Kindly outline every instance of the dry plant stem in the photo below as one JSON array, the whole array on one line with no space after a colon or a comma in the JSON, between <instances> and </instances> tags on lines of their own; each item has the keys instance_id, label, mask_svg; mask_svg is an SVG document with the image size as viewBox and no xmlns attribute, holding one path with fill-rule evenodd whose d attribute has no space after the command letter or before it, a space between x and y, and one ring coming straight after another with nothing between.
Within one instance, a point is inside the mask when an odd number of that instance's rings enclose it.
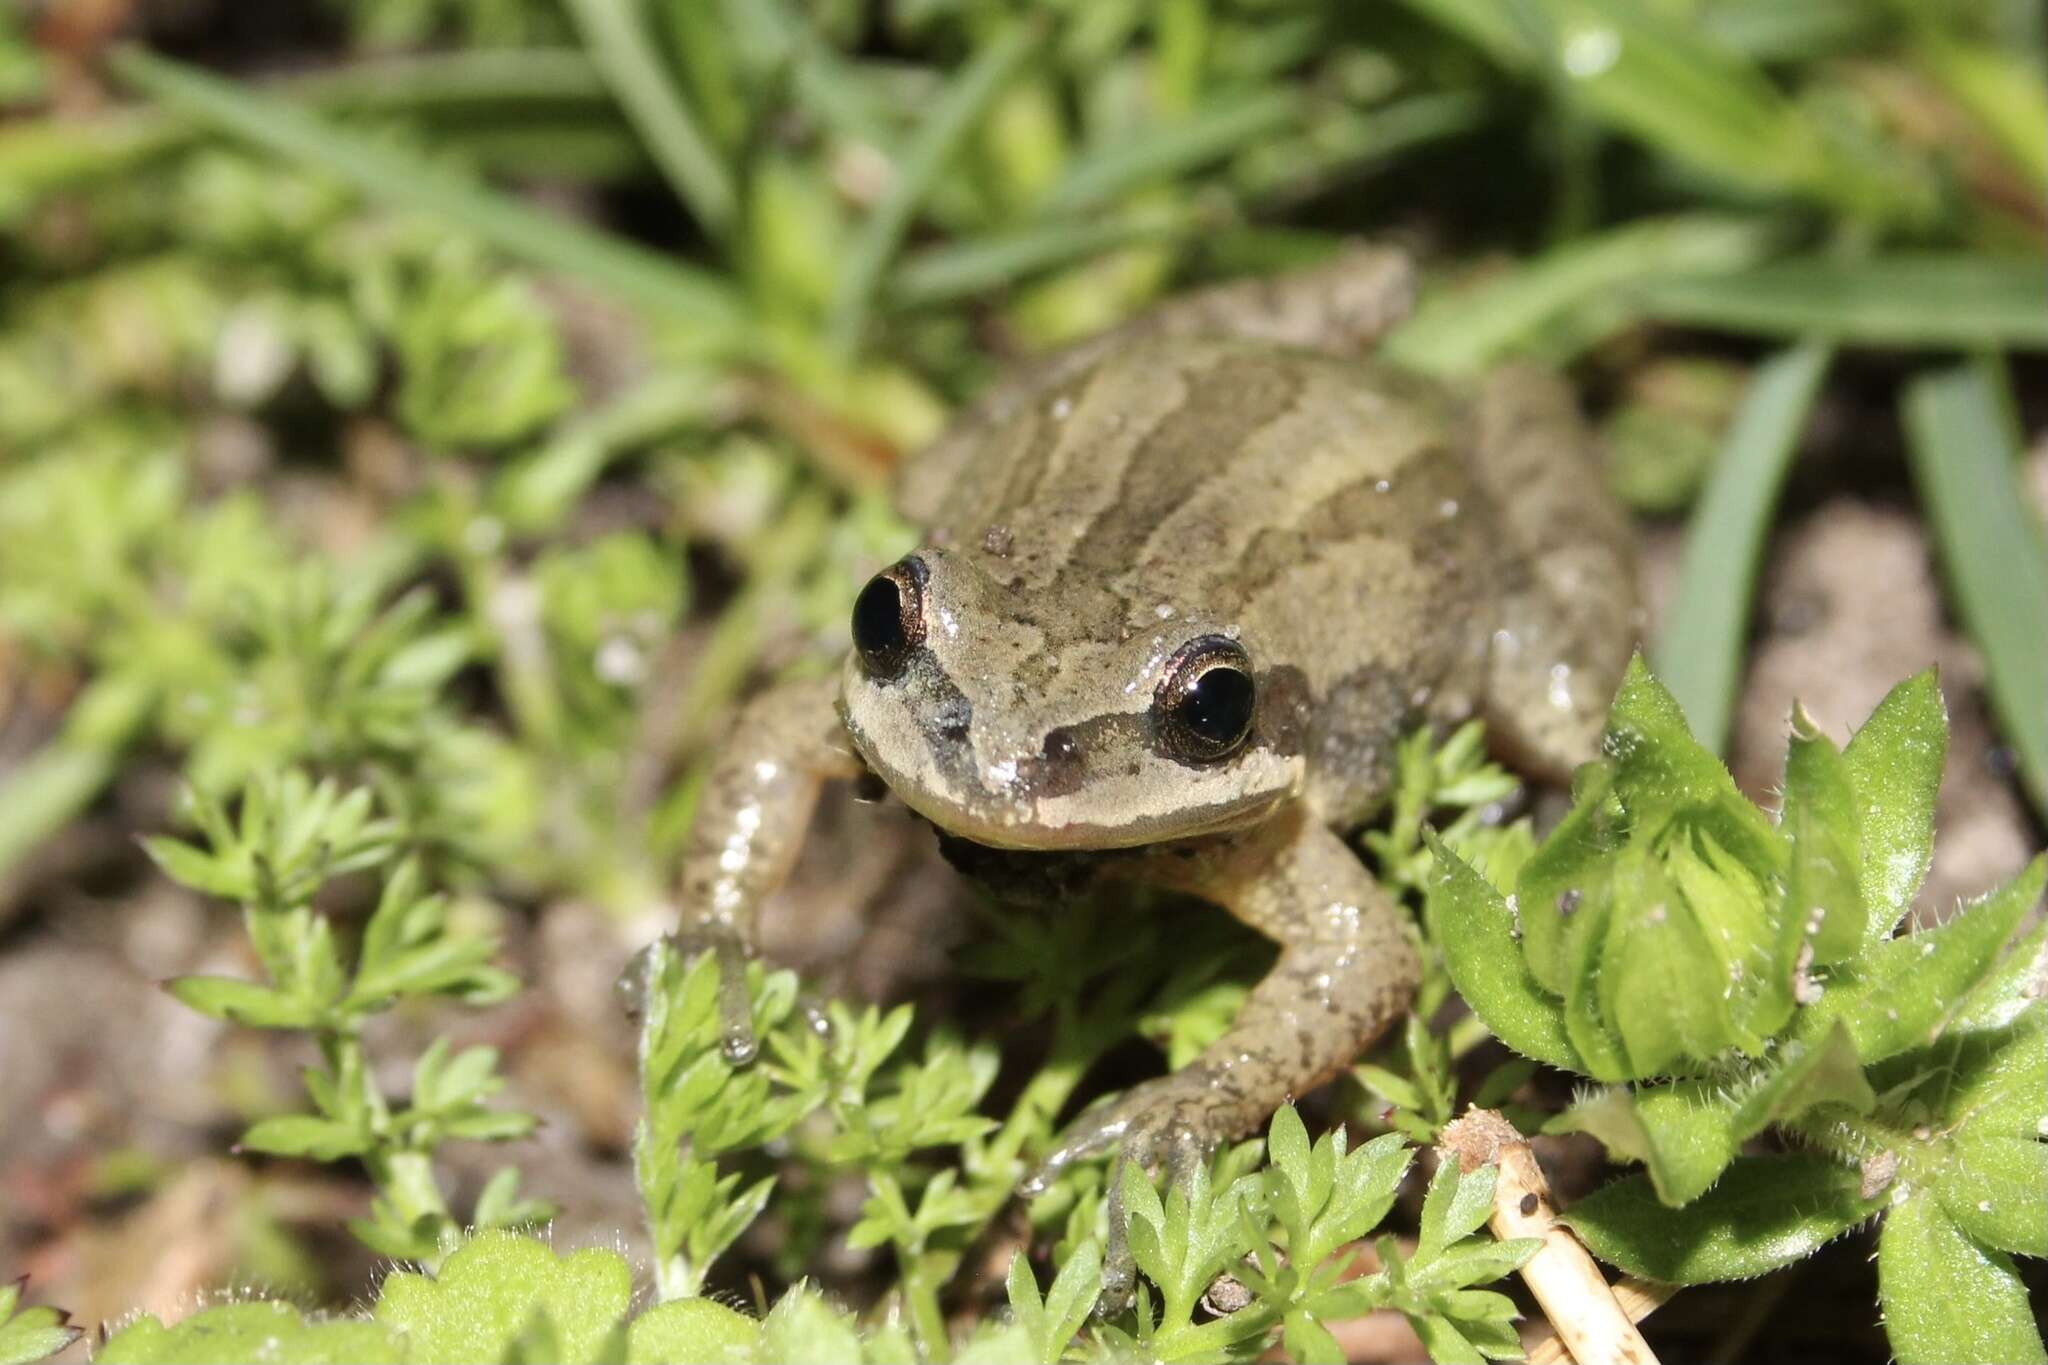
<instances>
[{"instance_id":1,"label":"dry plant stem","mask_svg":"<svg viewBox=\"0 0 2048 1365\"><path fill-rule=\"evenodd\" d=\"M1442 1130L1439 1151L1458 1160L1465 1171L1492 1161L1499 1169L1490 1226L1498 1239L1539 1237L1544 1245L1519 1271L1560 1340L1580 1365L1654 1365L1657 1359L1587 1251L1570 1230L1557 1222L1545 1179L1525 1138L1498 1112L1474 1108Z\"/></svg>"},{"instance_id":2,"label":"dry plant stem","mask_svg":"<svg viewBox=\"0 0 2048 1365\"><path fill-rule=\"evenodd\" d=\"M1679 1286L1625 1277L1611 1285L1613 1296L1632 1322L1640 1322L1675 1295ZM1572 1358L1562 1338L1546 1322L1531 1337L1524 1365L1566 1365Z\"/></svg>"}]
</instances>

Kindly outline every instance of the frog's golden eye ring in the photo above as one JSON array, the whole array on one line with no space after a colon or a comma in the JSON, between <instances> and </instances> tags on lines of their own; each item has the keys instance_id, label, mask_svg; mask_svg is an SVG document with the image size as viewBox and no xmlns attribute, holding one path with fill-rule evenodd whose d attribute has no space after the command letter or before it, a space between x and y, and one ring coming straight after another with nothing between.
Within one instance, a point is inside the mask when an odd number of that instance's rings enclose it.
<instances>
[{"instance_id":1,"label":"frog's golden eye ring","mask_svg":"<svg viewBox=\"0 0 2048 1365\"><path fill-rule=\"evenodd\" d=\"M1222 635L1205 635L1186 643L1169 662L1164 679L1155 696L1153 711L1161 738L1175 755L1187 761L1208 762L1223 759L1240 748L1251 734L1256 717L1256 691L1250 659L1241 645Z\"/></svg>"},{"instance_id":2,"label":"frog's golden eye ring","mask_svg":"<svg viewBox=\"0 0 2048 1365\"><path fill-rule=\"evenodd\" d=\"M873 577L856 598L851 625L855 648L869 674L887 678L898 673L924 639L924 588L927 572L923 562L911 555Z\"/></svg>"}]
</instances>

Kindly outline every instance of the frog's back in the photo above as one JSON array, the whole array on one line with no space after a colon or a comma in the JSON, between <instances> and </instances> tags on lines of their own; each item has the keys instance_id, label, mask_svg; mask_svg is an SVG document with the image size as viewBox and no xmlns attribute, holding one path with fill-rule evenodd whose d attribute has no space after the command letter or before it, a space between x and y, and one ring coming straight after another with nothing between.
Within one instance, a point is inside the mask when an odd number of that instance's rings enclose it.
<instances>
[{"instance_id":1,"label":"frog's back","mask_svg":"<svg viewBox=\"0 0 2048 1365\"><path fill-rule=\"evenodd\" d=\"M1470 621L1491 580L1492 537L1459 444L1456 407L1434 385L1364 362L1253 342L1172 338L1139 341L1049 382L993 420L968 423L907 474L909 487L927 507L930 540L978 557L983 571L1086 632L1157 630L1176 618L1206 617L1240 629L1261 660L1297 669L1315 704L1365 676L1408 693L1447 676L1471 646L1454 622Z\"/></svg>"}]
</instances>

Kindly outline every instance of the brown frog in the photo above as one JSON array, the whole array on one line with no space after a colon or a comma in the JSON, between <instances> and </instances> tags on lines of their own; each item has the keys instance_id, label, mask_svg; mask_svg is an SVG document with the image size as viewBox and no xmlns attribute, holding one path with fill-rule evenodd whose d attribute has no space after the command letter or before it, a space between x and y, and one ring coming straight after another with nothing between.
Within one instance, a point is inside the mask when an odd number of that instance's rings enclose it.
<instances>
[{"instance_id":1,"label":"brown frog","mask_svg":"<svg viewBox=\"0 0 2048 1365\"><path fill-rule=\"evenodd\" d=\"M1212 900L1281 945L1280 956L1228 1032L1196 1061L1081 1116L1026 1184L1027 1192L1073 1161L1117 1147L1130 1159L1179 1165L1339 1072L1408 1008L1420 967L1405 918L1344 840L1389 796L1397 740L1416 727L1483 715L1498 750L1533 775L1557 780L1591 756L1636 633L1630 532L1597 477L1573 397L1555 376L1511 367L1460 394L1363 358L1409 304L1413 273L1398 252L1360 247L1309 273L1199 292L1036 363L975 406L902 474L901 507L927 530L921 547L871 580L852 607L853 647L837 677L778 687L744 709L705 792L682 875L687 937L725 951L730 1055L752 1055L736 960L749 942L755 908L793 861L821 782L872 773L952 841L988 853L962 860L998 882L1029 855L1060 855L1091 877L1152 884Z\"/></svg>"}]
</instances>

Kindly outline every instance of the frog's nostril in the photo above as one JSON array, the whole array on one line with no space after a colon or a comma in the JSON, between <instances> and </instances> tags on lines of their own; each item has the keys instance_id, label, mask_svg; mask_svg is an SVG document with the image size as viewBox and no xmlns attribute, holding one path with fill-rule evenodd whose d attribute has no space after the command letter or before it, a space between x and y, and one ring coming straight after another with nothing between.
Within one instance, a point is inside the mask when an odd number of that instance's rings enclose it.
<instances>
[{"instance_id":1,"label":"frog's nostril","mask_svg":"<svg viewBox=\"0 0 2048 1365\"><path fill-rule=\"evenodd\" d=\"M1041 797L1066 795L1077 789L1082 781L1084 762L1082 745L1066 727L1059 727L1048 732L1043 739L1040 754L1020 764L1018 774L1021 784L1031 795Z\"/></svg>"},{"instance_id":2,"label":"frog's nostril","mask_svg":"<svg viewBox=\"0 0 2048 1365\"><path fill-rule=\"evenodd\" d=\"M1066 727L1060 727L1047 732L1042 745L1041 758L1050 764L1062 764L1071 762L1080 756L1080 744Z\"/></svg>"}]
</instances>

